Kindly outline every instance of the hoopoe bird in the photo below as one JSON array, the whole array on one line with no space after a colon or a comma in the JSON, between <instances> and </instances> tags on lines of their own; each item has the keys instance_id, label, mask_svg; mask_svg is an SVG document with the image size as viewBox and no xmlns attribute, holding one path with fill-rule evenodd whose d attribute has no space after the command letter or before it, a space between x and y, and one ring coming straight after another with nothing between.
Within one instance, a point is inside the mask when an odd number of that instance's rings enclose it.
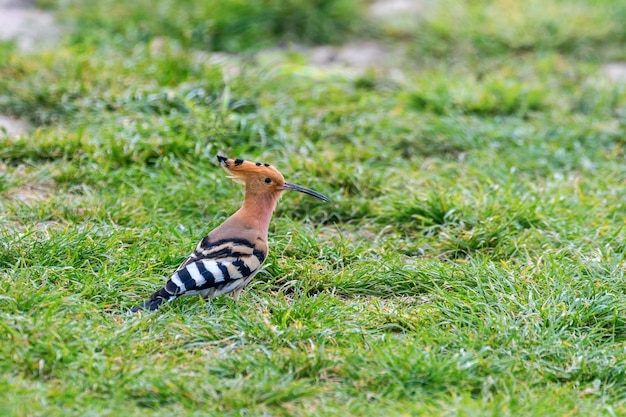
<instances>
[{"instance_id":1,"label":"hoopoe bird","mask_svg":"<svg viewBox=\"0 0 626 417\"><path fill-rule=\"evenodd\" d=\"M238 300L241 292L259 271L268 253L268 230L272 215L283 192L289 190L301 192L329 202L327 197L309 188L286 182L282 174L275 168L267 164L257 163L236 159L231 159L218 155L217 160L233 180L245 185L245 195L242 207L200 241L191 255L180 265L162 288L152 294L149 300L130 311L136 312L142 310L156 310L162 304L183 296L200 295L208 300L223 294L232 293L234 299Z\"/></svg>"}]
</instances>

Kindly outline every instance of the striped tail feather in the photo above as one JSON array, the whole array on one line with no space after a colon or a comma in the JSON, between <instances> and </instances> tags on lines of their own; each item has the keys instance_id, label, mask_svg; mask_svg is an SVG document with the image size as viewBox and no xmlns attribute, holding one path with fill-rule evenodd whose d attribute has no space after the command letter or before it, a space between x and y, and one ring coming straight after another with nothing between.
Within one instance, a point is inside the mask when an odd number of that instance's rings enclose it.
<instances>
[{"instance_id":1,"label":"striped tail feather","mask_svg":"<svg viewBox=\"0 0 626 417\"><path fill-rule=\"evenodd\" d=\"M179 291L178 287L169 279L165 286L151 295L150 299L146 301L140 306L136 306L130 309L133 313L146 310L151 311L157 310L164 302L168 302L176 298Z\"/></svg>"}]
</instances>

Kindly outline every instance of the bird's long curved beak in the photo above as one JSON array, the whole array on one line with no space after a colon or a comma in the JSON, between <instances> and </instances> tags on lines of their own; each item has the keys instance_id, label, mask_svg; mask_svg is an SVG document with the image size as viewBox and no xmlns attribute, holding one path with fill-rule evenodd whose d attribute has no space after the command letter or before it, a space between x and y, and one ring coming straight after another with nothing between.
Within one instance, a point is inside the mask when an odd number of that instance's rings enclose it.
<instances>
[{"instance_id":1,"label":"bird's long curved beak","mask_svg":"<svg viewBox=\"0 0 626 417\"><path fill-rule=\"evenodd\" d=\"M320 193L308 188L298 185L286 182L280 187L283 190L292 190L307 194L313 196L322 200L326 202L332 201L327 197Z\"/></svg>"}]
</instances>

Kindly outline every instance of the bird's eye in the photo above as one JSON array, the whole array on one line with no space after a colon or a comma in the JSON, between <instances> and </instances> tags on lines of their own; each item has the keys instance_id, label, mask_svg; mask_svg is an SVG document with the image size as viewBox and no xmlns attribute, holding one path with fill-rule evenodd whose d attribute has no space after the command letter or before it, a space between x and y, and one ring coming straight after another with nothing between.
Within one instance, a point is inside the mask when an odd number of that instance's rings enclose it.
<instances>
[{"instance_id":1,"label":"bird's eye","mask_svg":"<svg viewBox=\"0 0 626 417\"><path fill-rule=\"evenodd\" d=\"M266 178L265 177L264 182L268 184L271 183L271 179L270 178Z\"/></svg>"}]
</instances>

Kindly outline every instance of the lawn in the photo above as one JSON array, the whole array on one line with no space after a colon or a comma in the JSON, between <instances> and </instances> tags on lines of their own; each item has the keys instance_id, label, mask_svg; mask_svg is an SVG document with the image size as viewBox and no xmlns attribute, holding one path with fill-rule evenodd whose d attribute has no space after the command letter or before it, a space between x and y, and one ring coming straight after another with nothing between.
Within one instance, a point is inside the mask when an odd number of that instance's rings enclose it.
<instances>
[{"instance_id":1,"label":"lawn","mask_svg":"<svg viewBox=\"0 0 626 417\"><path fill-rule=\"evenodd\" d=\"M482 0L424 2L419 17L400 19L370 16L367 3L359 0L47 1L37 3L55 12L66 33L57 49L22 53L13 42L0 43L0 113L26 119L34 128L19 138L0 133L0 415L14 416L265 415L270 416L401 415L468 416L626 415L626 82L608 79L604 65L626 61L626 3L618 0L532 1ZM130 315L128 311L158 289L202 237L239 207L244 193L216 163L217 152L277 166L289 181L315 189L334 200L328 204L295 192L282 197L270 228L270 252L264 268L238 301L223 296L207 303L196 297L181 298L153 313ZM307 59L312 47L364 39L396 52L362 68L315 64Z\"/></svg>"}]
</instances>

